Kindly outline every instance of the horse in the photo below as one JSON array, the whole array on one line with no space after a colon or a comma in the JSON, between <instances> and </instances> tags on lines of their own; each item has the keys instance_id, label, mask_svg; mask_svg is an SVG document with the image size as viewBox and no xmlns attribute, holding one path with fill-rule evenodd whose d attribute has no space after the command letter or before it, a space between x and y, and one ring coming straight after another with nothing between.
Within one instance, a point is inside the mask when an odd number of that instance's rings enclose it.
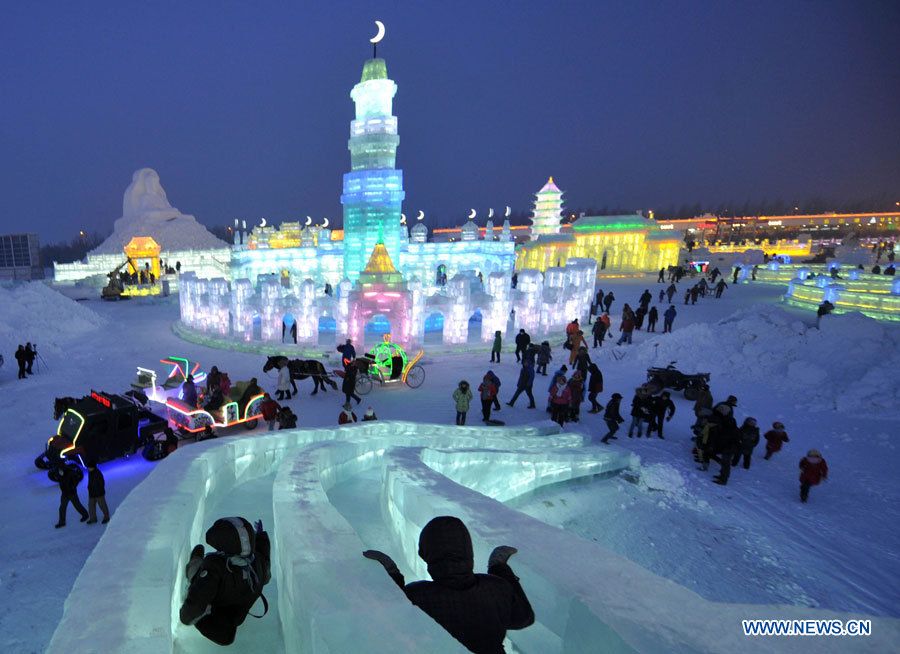
<instances>
[{"instance_id":1,"label":"horse","mask_svg":"<svg viewBox=\"0 0 900 654\"><path fill-rule=\"evenodd\" d=\"M330 385L333 390L337 390L337 385L334 380L330 378L322 362L315 360L304 360L294 359L290 360L284 356L269 356L262 372L268 372L274 368L279 370L282 365L288 365L294 394L298 392L295 380L303 380L310 376L314 383L314 389L311 395L315 395L321 389L326 392L326 384Z\"/></svg>"}]
</instances>

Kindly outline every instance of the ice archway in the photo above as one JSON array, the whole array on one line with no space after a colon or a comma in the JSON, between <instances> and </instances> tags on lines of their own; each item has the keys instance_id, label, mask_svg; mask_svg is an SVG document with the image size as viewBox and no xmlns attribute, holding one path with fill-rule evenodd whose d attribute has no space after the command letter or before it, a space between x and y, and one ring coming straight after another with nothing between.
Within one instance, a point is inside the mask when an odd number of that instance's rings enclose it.
<instances>
[{"instance_id":1,"label":"ice archway","mask_svg":"<svg viewBox=\"0 0 900 654\"><path fill-rule=\"evenodd\" d=\"M546 484L617 471L638 463L619 449L582 448L581 436L543 428L452 427L404 422L375 422L342 429L296 430L224 439L190 446L161 463L125 500L77 579L48 650L52 653L103 649L131 654L218 650L178 624L178 612L184 589L183 568L190 548L219 514L217 503L236 489L253 484L271 504L274 586L266 588L275 609L264 621L249 620L239 631L236 646L295 653L381 652L462 652L460 645L406 599L379 567L359 555L369 545L329 498L329 490L354 476L376 474L380 510L365 518L389 531L400 565L419 579L427 576L415 550L419 529L435 515L456 514L468 524L474 540L477 568L482 569L491 546L506 542L520 548L514 563L539 618L534 627L509 634L516 651L545 654L584 652L758 652L759 641L741 636L740 619L749 617L846 618L841 614L797 608L715 604L592 543L519 513L501 503ZM900 635L898 621L879 620L879 634L853 643L877 652ZM808 651L808 639L778 639L783 651ZM841 639L815 639L817 651L840 651ZM735 624L734 630L708 629L712 624Z\"/></svg>"}]
</instances>

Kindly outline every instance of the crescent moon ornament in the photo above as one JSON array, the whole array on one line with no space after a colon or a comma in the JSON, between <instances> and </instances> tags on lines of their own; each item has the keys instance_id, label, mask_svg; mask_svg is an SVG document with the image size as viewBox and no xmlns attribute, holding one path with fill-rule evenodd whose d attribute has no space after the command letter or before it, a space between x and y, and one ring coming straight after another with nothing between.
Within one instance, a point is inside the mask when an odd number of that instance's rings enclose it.
<instances>
[{"instance_id":1,"label":"crescent moon ornament","mask_svg":"<svg viewBox=\"0 0 900 654\"><path fill-rule=\"evenodd\" d=\"M493 208L490 208L488 214L488 218L492 218L494 214L494 212Z\"/></svg>"},{"instance_id":2,"label":"crescent moon ornament","mask_svg":"<svg viewBox=\"0 0 900 654\"><path fill-rule=\"evenodd\" d=\"M370 39L370 43L375 44L379 43L383 39L385 35L385 28L384 24L380 21L376 19L375 23L378 31L375 36Z\"/></svg>"},{"instance_id":3,"label":"crescent moon ornament","mask_svg":"<svg viewBox=\"0 0 900 654\"><path fill-rule=\"evenodd\" d=\"M469 213L468 217L470 220L475 218L476 214L476 210L473 208L472 208Z\"/></svg>"},{"instance_id":4,"label":"crescent moon ornament","mask_svg":"<svg viewBox=\"0 0 900 654\"><path fill-rule=\"evenodd\" d=\"M400 223L401 225L405 225L407 223L407 219L405 215L406 214L401 213L401 218Z\"/></svg>"},{"instance_id":5,"label":"crescent moon ornament","mask_svg":"<svg viewBox=\"0 0 900 654\"><path fill-rule=\"evenodd\" d=\"M306 221L305 226L307 226L307 227L311 225L312 225L312 218L309 216L308 215Z\"/></svg>"},{"instance_id":6,"label":"crescent moon ornament","mask_svg":"<svg viewBox=\"0 0 900 654\"><path fill-rule=\"evenodd\" d=\"M330 224L328 219L327 217L323 219L322 229L327 228L328 228L329 224Z\"/></svg>"},{"instance_id":7,"label":"crescent moon ornament","mask_svg":"<svg viewBox=\"0 0 900 654\"><path fill-rule=\"evenodd\" d=\"M265 218L262 218L261 220L260 227L265 227L267 224L267 222Z\"/></svg>"},{"instance_id":8,"label":"crescent moon ornament","mask_svg":"<svg viewBox=\"0 0 900 654\"><path fill-rule=\"evenodd\" d=\"M424 211L420 210L417 216L417 220L420 221L424 219Z\"/></svg>"},{"instance_id":9,"label":"crescent moon ornament","mask_svg":"<svg viewBox=\"0 0 900 654\"><path fill-rule=\"evenodd\" d=\"M511 213L511 209L510 206L506 206L504 215L505 217L509 217Z\"/></svg>"}]
</instances>

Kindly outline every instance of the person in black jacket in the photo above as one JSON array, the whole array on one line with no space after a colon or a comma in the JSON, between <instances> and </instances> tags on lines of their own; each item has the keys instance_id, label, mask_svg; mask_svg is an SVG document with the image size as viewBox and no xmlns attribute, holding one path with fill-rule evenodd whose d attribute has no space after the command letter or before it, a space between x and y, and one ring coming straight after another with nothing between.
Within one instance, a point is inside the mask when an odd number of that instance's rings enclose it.
<instances>
[{"instance_id":1,"label":"person in black jacket","mask_svg":"<svg viewBox=\"0 0 900 654\"><path fill-rule=\"evenodd\" d=\"M18 366L18 379L26 378L26 368L27 362L25 349L23 345L19 344L17 350L14 355Z\"/></svg>"},{"instance_id":2,"label":"person in black jacket","mask_svg":"<svg viewBox=\"0 0 900 654\"><path fill-rule=\"evenodd\" d=\"M647 318L648 319L648 323L647 332L655 332L655 327L658 321L659 313L657 308L658 307L654 306L650 308Z\"/></svg>"},{"instance_id":3,"label":"person in black jacket","mask_svg":"<svg viewBox=\"0 0 900 654\"><path fill-rule=\"evenodd\" d=\"M54 528L60 528L66 526L66 515L68 504L71 503L81 516L81 522L86 522L89 517L88 512L80 501L77 492L77 486L80 480L80 470L77 471L73 468L67 465L59 458L56 463L59 480L59 486L61 493L58 517L58 522Z\"/></svg>"},{"instance_id":4,"label":"person in black jacket","mask_svg":"<svg viewBox=\"0 0 900 654\"><path fill-rule=\"evenodd\" d=\"M515 343L516 347L515 354L517 362L520 362L524 357L531 340L530 336L524 329L520 329L515 338Z\"/></svg>"},{"instance_id":5,"label":"person in black jacket","mask_svg":"<svg viewBox=\"0 0 900 654\"><path fill-rule=\"evenodd\" d=\"M702 469L706 469L711 459L717 461L720 465L720 473L712 480L717 484L726 485L730 475L732 458L736 452L740 451L740 435L739 430L727 403L720 403L715 408L709 422L706 426L707 431L705 448L704 448Z\"/></svg>"},{"instance_id":6,"label":"person in black jacket","mask_svg":"<svg viewBox=\"0 0 900 654\"><path fill-rule=\"evenodd\" d=\"M97 522L96 509L98 503L104 515L102 524L108 523L110 519L110 514L108 506L105 499L105 480L102 473L95 462L88 462L88 489L89 503L88 505L89 517L87 524L94 524Z\"/></svg>"},{"instance_id":7,"label":"person in black jacket","mask_svg":"<svg viewBox=\"0 0 900 654\"><path fill-rule=\"evenodd\" d=\"M740 440L739 448L735 450L731 463L735 467L743 456L743 465L744 469L749 469L753 450L759 442L760 438L760 432L755 418L749 417L744 420L739 430Z\"/></svg>"},{"instance_id":8,"label":"person in black jacket","mask_svg":"<svg viewBox=\"0 0 900 654\"><path fill-rule=\"evenodd\" d=\"M653 431L656 431L659 438L663 440L663 428L664 422L671 420L675 412L675 405L671 399L669 391L663 391L659 396L651 397L651 409L653 413L653 418L648 428L648 439Z\"/></svg>"},{"instance_id":9,"label":"person in black jacket","mask_svg":"<svg viewBox=\"0 0 900 654\"><path fill-rule=\"evenodd\" d=\"M632 439L635 428L637 429L637 437L642 438L645 422L648 426L648 432L653 419L653 414L651 406L652 398L645 387L641 386L636 389L632 404L631 414L632 420L629 427L628 433L628 437Z\"/></svg>"},{"instance_id":10,"label":"person in black jacket","mask_svg":"<svg viewBox=\"0 0 900 654\"><path fill-rule=\"evenodd\" d=\"M613 393L610 400L607 404L603 417L609 431L600 441L607 444L610 439L618 439L614 434L618 431L620 424L624 422L624 418L620 414L620 405L622 398L621 394L617 393Z\"/></svg>"},{"instance_id":11,"label":"person in black jacket","mask_svg":"<svg viewBox=\"0 0 900 654\"><path fill-rule=\"evenodd\" d=\"M254 526L242 517L219 518L206 533L206 541L215 551L204 555L204 545L195 546L186 568L186 577L190 585L180 611L180 619L183 624L195 626L206 638L220 645L229 645L234 641L237 628L244 622L252 607L262 595L262 587L270 581L270 541L259 520ZM264 614L268 607L263 596Z\"/></svg>"},{"instance_id":12,"label":"person in black jacket","mask_svg":"<svg viewBox=\"0 0 900 654\"><path fill-rule=\"evenodd\" d=\"M31 343L27 342L25 348L25 359L26 367L25 372L29 375L33 375L33 364L35 360L36 356L36 347L33 347Z\"/></svg>"},{"instance_id":13,"label":"person in black jacket","mask_svg":"<svg viewBox=\"0 0 900 654\"><path fill-rule=\"evenodd\" d=\"M355 365L349 365L345 368L344 373L341 390L345 395L345 402L349 404L351 399L351 398L356 400L357 405L361 402L361 398L355 393L355 389L358 373L358 367Z\"/></svg>"},{"instance_id":14,"label":"person in black jacket","mask_svg":"<svg viewBox=\"0 0 900 654\"><path fill-rule=\"evenodd\" d=\"M449 515L433 518L420 533L418 552L427 565L432 581L418 581L408 584L392 559L381 551L367 550L363 555L382 564L390 576L412 602L431 617L469 650L478 654L501 654L505 652L503 641L508 629L522 629L534 623L534 613L525 593L507 561L518 550L508 546L495 547L489 558L487 574L474 574L474 554L470 535L462 520Z\"/></svg>"}]
</instances>

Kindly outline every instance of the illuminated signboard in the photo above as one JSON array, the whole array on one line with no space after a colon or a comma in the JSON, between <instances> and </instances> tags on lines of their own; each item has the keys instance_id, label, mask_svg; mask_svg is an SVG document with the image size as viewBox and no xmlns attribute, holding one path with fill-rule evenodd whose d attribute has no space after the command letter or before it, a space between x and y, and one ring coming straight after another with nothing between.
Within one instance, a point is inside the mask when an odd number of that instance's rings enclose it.
<instances>
[{"instance_id":1,"label":"illuminated signboard","mask_svg":"<svg viewBox=\"0 0 900 654\"><path fill-rule=\"evenodd\" d=\"M97 402L107 408L111 408L111 402L109 398L95 391L91 391L90 397Z\"/></svg>"}]
</instances>

